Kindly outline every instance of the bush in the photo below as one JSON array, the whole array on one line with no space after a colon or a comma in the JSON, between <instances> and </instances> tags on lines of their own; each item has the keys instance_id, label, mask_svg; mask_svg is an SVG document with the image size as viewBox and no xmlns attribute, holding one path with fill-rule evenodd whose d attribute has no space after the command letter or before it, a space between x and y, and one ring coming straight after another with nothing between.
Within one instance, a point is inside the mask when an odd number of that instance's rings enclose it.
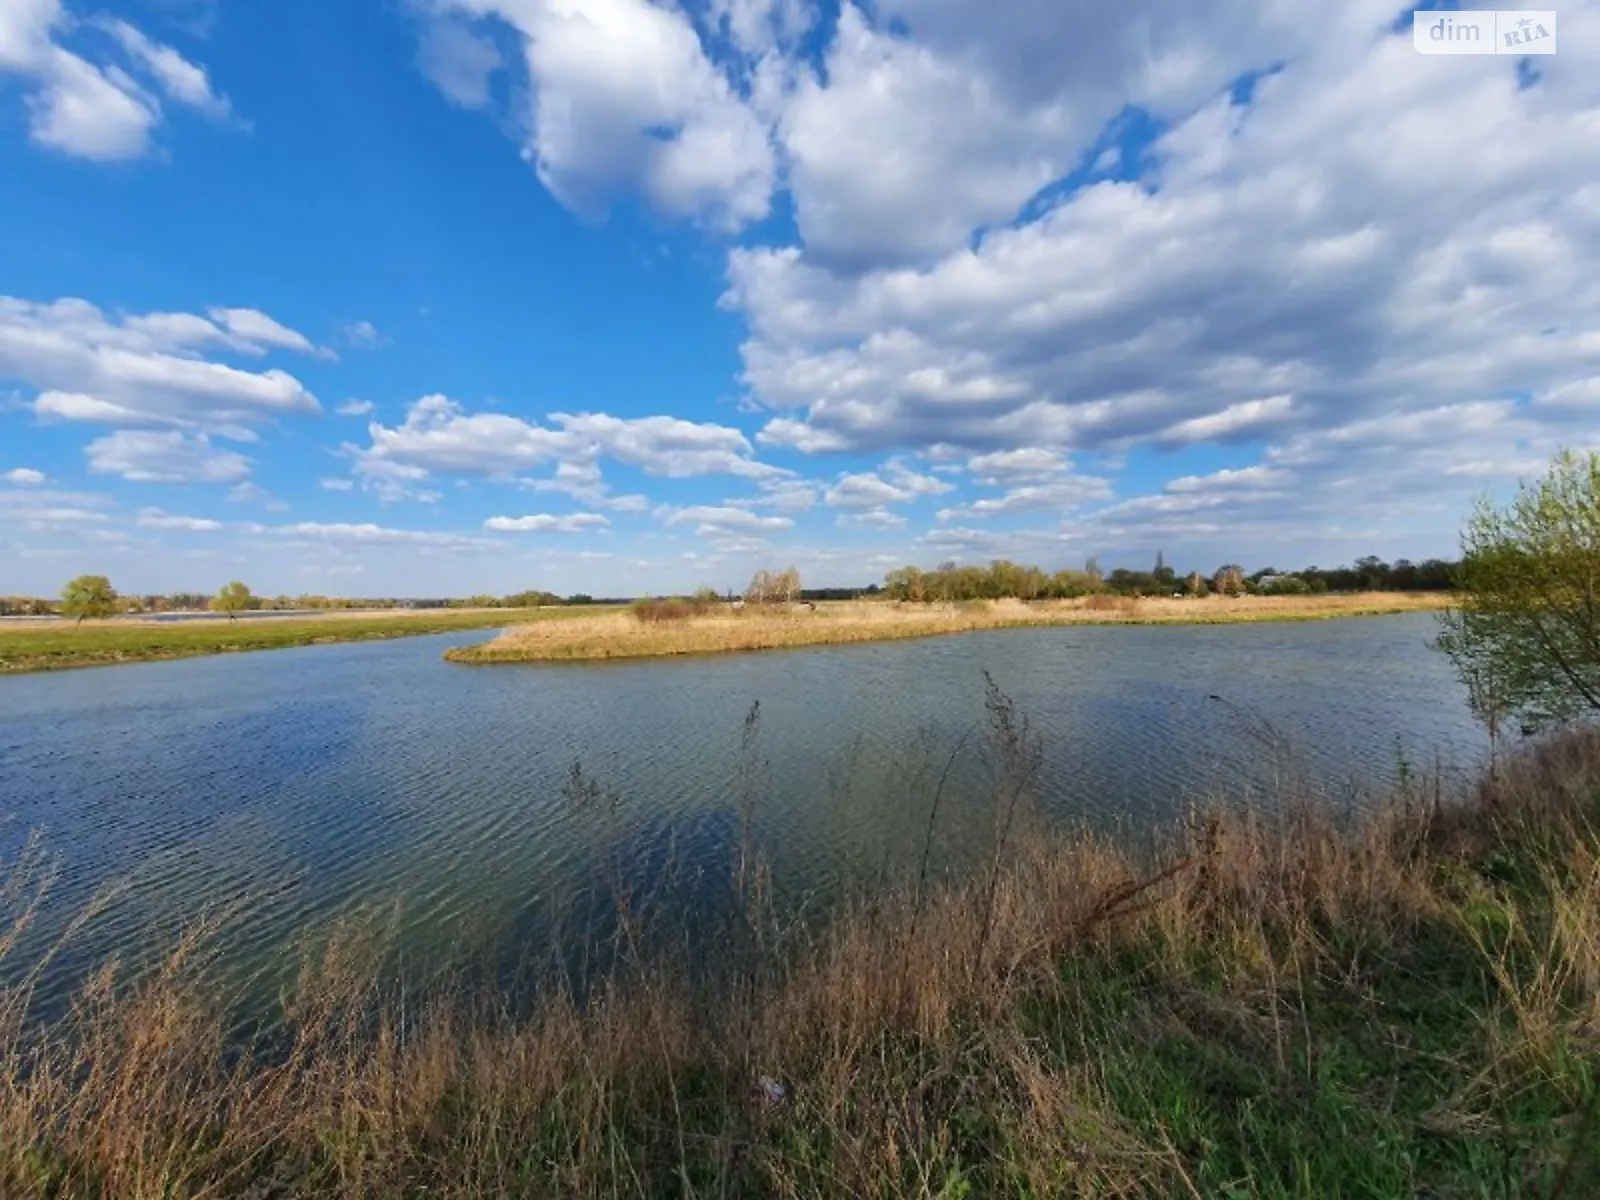
<instances>
[{"instance_id":1,"label":"bush","mask_svg":"<svg viewBox=\"0 0 1600 1200\"><path fill-rule=\"evenodd\" d=\"M698 596L693 598L678 597L666 598L643 597L634 601L629 605L629 612L639 621L650 624L683 621L715 611L716 602L715 598L708 600Z\"/></svg>"}]
</instances>

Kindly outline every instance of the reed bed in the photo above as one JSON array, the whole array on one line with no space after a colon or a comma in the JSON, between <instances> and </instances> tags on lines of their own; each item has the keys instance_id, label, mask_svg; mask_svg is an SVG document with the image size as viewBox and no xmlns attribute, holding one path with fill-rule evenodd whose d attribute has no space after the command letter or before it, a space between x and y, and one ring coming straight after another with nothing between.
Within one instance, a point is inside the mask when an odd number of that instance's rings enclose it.
<instances>
[{"instance_id":1,"label":"reed bed","mask_svg":"<svg viewBox=\"0 0 1600 1200\"><path fill-rule=\"evenodd\" d=\"M723 653L904 639L998 629L1081 624L1206 624L1307 620L1439 610L1448 598L1431 594L1367 593L1320 597L1224 597L1139 599L1098 595L1079 600L1024 603L1016 600L923 604L880 601L833 602L814 606L751 606L738 611L725 604L705 616L675 611L669 623L621 611L558 622L516 626L486 644L450 650L446 655L451 661L473 664L620 659Z\"/></svg>"},{"instance_id":2,"label":"reed bed","mask_svg":"<svg viewBox=\"0 0 1600 1200\"><path fill-rule=\"evenodd\" d=\"M1493 778L1455 793L1405 774L1386 804L1351 825L1287 794L1271 819L1226 806L1196 810L1151 857L1090 836L1053 836L1029 818L1038 739L991 684L986 759L992 766L993 856L964 880L937 884L927 871L848 906L820 930L798 930L771 913L759 849L742 845L727 882L735 915L696 970L679 947L652 947L621 878L613 966L586 990L555 986L516 1012L491 988L461 984L410 995L376 969L376 941L342 927L310 958L273 1031L241 1046L231 1031L203 929L176 947L155 973L124 981L111 963L91 977L66 1016L31 1016L25 980L0 997L0 1196L13 1197L779 1196L1594 1196L1600 1184L1600 732L1572 731L1512 754ZM575 770L569 799L606 820L626 821L625 803ZM3 893L19 929L39 910L35 875L24 868ZM740 791L741 830L760 795ZM925 796L930 839L942 796ZM759 754L754 710L745 742Z\"/></svg>"}]
</instances>

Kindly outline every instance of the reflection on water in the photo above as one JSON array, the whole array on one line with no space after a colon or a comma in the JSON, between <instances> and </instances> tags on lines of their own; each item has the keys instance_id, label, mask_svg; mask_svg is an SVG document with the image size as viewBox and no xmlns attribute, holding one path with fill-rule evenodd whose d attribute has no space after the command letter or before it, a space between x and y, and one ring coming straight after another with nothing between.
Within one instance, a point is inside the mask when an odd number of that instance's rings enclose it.
<instances>
[{"instance_id":1,"label":"reflection on water","mask_svg":"<svg viewBox=\"0 0 1600 1200\"><path fill-rule=\"evenodd\" d=\"M983 673L987 669L1042 739L1039 801L1052 818L1133 833L1181 814L1198 797L1281 792L1285 781L1338 803L1393 778L1401 754L1416 766L1470 767L1483 745L1445 662L1427 647L1435 626L1425 615L1267 626L1050 628L765 654L668 661L469 669L441 661L442 649L486 636L473 633L0 679L0 847L11 853L37 828L61 865L49 912L57 924L109 880L125 881L124 896L80 938L60 973L106 949L158 942L203 907L245 901L234 944L267 961L298 931L361 905L397 901L409 951L419 960L457 944L465 926L509 939L548 939L554 914L580 909L603 865L622 860L631 872L673 870L684 905L707 903L726 874L742 796L757 796L753 831L771 862L780 903L823 902L840 888L908 868L919 853L933 787L949 766L934 857L956 870L983 852L989 828ZM614 820L577 819L562 791L573 762L619 797ZM741 752L742 723L753 701L762 704L759 746Z\"/></svg>"}]
</instances>

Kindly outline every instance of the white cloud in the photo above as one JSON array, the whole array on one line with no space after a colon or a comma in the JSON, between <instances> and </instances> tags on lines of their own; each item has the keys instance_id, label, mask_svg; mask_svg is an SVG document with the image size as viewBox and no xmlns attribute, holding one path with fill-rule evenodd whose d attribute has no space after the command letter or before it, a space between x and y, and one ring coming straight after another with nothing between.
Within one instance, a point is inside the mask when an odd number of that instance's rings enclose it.
<instances>
[{"instance_id":1,"label":"white cloud","mask_svg":"<svg viewBox=\"0 0 1600 1200\"><path fill-rule=\"evenodd\" d=\"M347 492L353 490L354 484L352 480L339 478L321 478L318 486L325 490L340 492Z\"/></svg>"},{"instance_id":2,"label":"white cloud","mask_svg":"<svg viewBox=\"0 0 1600 1200\"><path fill-rule=\"evenodd\" d=\"M373 445L363 453L364 460L386 460L391 466L416 472L411 478L426 478L429 471L465 472L504 477L573 452L578 443L568 434L535 426L516 417L498 413L467 414L459 405L440 394L425 396L409 407L404 424L392 429L375 422L368 426Z\"/></svg>"},{"instance_id":3,"label":"white cloud","mask_svg":"<svg viewBox=\"0 0 1600 1200\"><path fill-rule=\"evenodd\" d=\"M1001 496L977 499L967 504L941 510L937 515L939 520L982 518L1025 512L1067 512L1093 500L1109 499L1112 493L1109 482L1103 478L1084 476L1066 476L1048 483L1022 486L1011 489Z\"/></svg>"},{"instance_id":4,"label":"white cloud","mask_svg":"<svg viewBox=\"0 0 1600 1200\"><path fill-rule=\"evenodd\" d=\"M215 92L205 69L187 60L171 47L154 42L125 21L117 20L104 23L127 54L153 77L163 92L174 101L192 108L214 119L225 120L231 116L231 105L227 98Z\"/></svg>"},{"instance_id":5,"label":"white cloud","mask_svg":"<svg viewBox=\"0 0 1600 1200\"><path fill-rule=\"evenodd\" d=\"M553 413L551 419L590 448L653 475L674 478L722 474L758 479L777 479L791 472L753 460L750 440L739 429L707 423L696 423L667 415L625 419L597 413L569 414Z\"/></svg>"},{"instance_id":6,"label":"white cloud","mask_svg":"<svg viewBox=\"0 0 1600 1200\"><path fill-rule=\"evenodd\" d=\"M345 339L350 345L360 349L376 349L390 344L390 340L383 335L371 321L359 320L346 323L342 331Z\"/></svg>"},{"instance_id":7,"label":"white cloud","mask_svg":"<svg viewBox=\"0 0 1600 1200\"><path fill-rule=\"evenodd\" d=\"M192 517L166 513L157 509L146 509L141 512L136 521L138 527L159 530L190 532L214 532L223 529L222 523L213 519Z\"/></svg>"},{"instance_id":8,"label":"white cloud","mask_svg":"<svg viewBox=\"0 0 1600 1200\"><path fill-rule=\"evenodd\" d=\"M113 319L82 299L64 299L46 305L0 295L0 376L22 381L39 391L34 408L41 417L118 425L180 425L217 432L274 417L319 411L318 401L297 379L283 370L248 371L202 356L205 350L217 346L256 356L275 345L297 349L305 339L254 310L228 310L230 322L223 326L193 314L157 313Z\"/></svg>"},{"instance_id":9,"label":"white cloud","mask_svg":"<svg viewBox=\"0 0 1600 1200\"><path fill-rule=\"evenodd\" d=\"M159 98L118 63L107 61L97 63L62 47L56 39L76 25L57 0L8 0L0 9L0 73L16 74L23 80L31 139L38 145L77 157L100 161L134 160L151 152L153 132L164 118ZM205 68L190 62L172 48L153 41L123 21L96 21L120 47L128 66L171 100L218 119L230 115L227 99L212 90Z\"/></svg>"},{"instance_id":10,"label":"white cloud","mask_svg":"<svg viewBox=\"0 0 1600 1200\"><path fill-rule=\"evenodd\" d=\"M687 13L643 0L441 0L435 10L501 18L520 39L528 82L524 156L534 163L542 182L560 201L581 212L598 215L620 191L637 189L668 214L703 217L724 228L736 228L767 215L776 161L765 127L703 47ZM472 77L450 76L453 98L475 100L483 93Z\"/></svg>"},{"instance_id":11,"label":"white cloud","mask_svg":"<svg viewBox=\"0 0 1600 1200\"><path fill-rule=\"evenodd\" d=\"M7 471L3 477L10 484L20 486L35 486L42 485L47 482L47 477L44 473L32 468L17 468Z\"/></svg>"},{"instance_id":12,"label":"white cloud","mask_svg":"<svg viewBox=\"0 0 1600 1200\"><path fill-rule=\"evenodd\" d=\"M577 513L565 515L537 514L514 518L502 516L490 518L484 525L485 529L503 532L532 532L574 534L605 528L611 523L604 515L593 513Z\"/></svg>"},{"instance_id":13,"label":"white cloud","mask_svg":"<svg viewBox=\"0 0 1600 1200\"><path fill-rule=\"evenodd\" d=\"M339 404L335 410L338 416L357 417L371 415L377 407L372 401L357 399L347 399Z\"/></svg>"},{"instance_id":14,"label":"white cloud","mask_svg":"<svg viewBox=\"0 0 1600 1200\"><path fill-rule=\"evenodd\" d=\"M531 491L565 494L582 502L621 512L642 512L649 508L648 498L638 494L612 495L597 463L590 461L559 462L554 478L522 479L521 485Z\"/></svg>"},{"instance_id":15,"label":"white cloud","mask_svg":"<svg viewBox=\"0 0 1600 1200\"><path fill-rule=\"evenodd\" d=\"M810 511L818 501L817 485L797 480L782 479L762 482L762 494L741 502L756 507L770 507L782 512L794 513Z\"/></svg>"},{"instance_id":16,"label":"white cloud","mask_svg":"<svg viewBox=\"0 0 1600 1200\"><path fill-rule=\"evenodd\" d=\"M932 258L964 243L975 226L1010 219L1029 196L1068 168L1075 153L1071 109L1057 103L1025 110L1007 102L983 74L918 42L874 30L858 8L846 2L828 53L826 85L808 72L786 112L781 126L800 232L810 256L851 267Z\"/></svg>"},{"instance_id":17,"label":"white cloud","mask_svg":"<svg viewBox=\"0 0 1600 1200\"><path fill-rule=\"evenodd\" d=\"M251 461L240 453L216 449L205 435L190 435L180 432L151 432L120 430L91 442L87 448L90 472L115 475L132 482L211 483L231 483L242 480L250 474Z\"/></svg>"},{"instance_id":18,"label":"white cloud","mask_svg":"<svg viewBox=\"0 0 1600 1200\"><path fill-rule=\"evenodd\" d=\"M1251 446L1272 473L1312 446L1346 460L1357 493L1375 470L1395 470L1426 498L1408 530L1453 528L1464 484L1537 460L1538 450L1582 437L1600 362L1600 187L1590 155L1575 160L1566 148L1600 140L1600 79L1568 59L1539 63L1542 81L1520 90L1512 61L1419 59L1405 34L1388 35L1393 10L1364 0L1312 21L1306 4L1192 6L1144 0L1098 16L1093 39L1044 0L1017 0L1004 19L952 0L889 0L873 19L847 15L824 82L806 81L782 129L791 148L815 119L822 132L795 167L798 244L734 249L724 307L746 318L745 379L752 400L772 413L756 442L803 452L961 452L973 481L1004 493L949 506L944 519L1072 511L1083 529L1145 536L1158 510L1112 512L1100 526L1076 513L1109 497L1109 482L1072 474L1068 455L1122 456L1139 447ZM1475 447L1453 462L1427 452L1413 470L1352 449L1365 421L1521 394L1533 397L1509 418L1521 436L1476 448L1475 435L1448 429L1449 445ZM1084 165L1105 157L1106 120L1130 104L1173 122L1129 180L1108 180L1027 202L1033 165ZM1306 505L1264 501L1250 531L1299 526L1324 547L1355 544L1330 475L1312 480ZM833 503L894 503L895 478L836 484ZM1487 114L1469 154L1437 136L1466 112ZM1277 65L1245 101L1226 94L1237 75ZM878 121L845 121L850 88L880 107ZM1253 494L1278 490L1224 477L1185 488ZM1585 49L1600 50L1600 22L1570 22ZM909 182L931 196L915 205L895 190Z\"/></svg>"},{"instance_id":19,"label":"white cloud","mask_svg":"<svg viewBox=\"0 0 1600 1200\"><path fill-rule=\"evenodd\" d=\"M462 21L450 18L439 18L423 24L418 62L425 76L452 102L465 108L482 108L489 104L491 97L490 82L493 75L504 68L502 55L494 40Z\"/></svg>"},{"instance_id":20,"label":"white cloud","mask_svg":"<svg viewBox=\"0 0 1600 1200\"><path fill-rule=\"evenodd\" d=\"M448 532L410 530L382 526L372 523L338 523L303 522L294 524L267 528L263 532L278 537L302 539L311 543L323 543L339 546L363 546L396 545L424 547L449 551L488 552L502 548L503 543L493 539L466 536Z\"/></svg>"},{"instance_id":21,"label":"white cloud","mask_svg":"<svg viewBox=\"0 0 1600 1200\"><path fill-rule=\"evenodd\" d=\"M1292 477L1287 471L1262 465L1236 469L1223 469L1205 476L1185 476L1173 479L1166 486L1168 491L1176 493L1196 493L1240 489L1256 489L1280 486L1291 481Z\"/></svg>"},{"instance_id":22,"label":"white cloud","mask_svg":"<svg viewBox=\"0 0 1600 1200\"><path fill-rule=\"evenodd\" d=\"M888 480L876 473L844 474L824 495L824 502L832 508L875 509L892 504L909 503L922 497L942 494L953 490L953 485L934 476L921 474L912 470L896 459L889 459L881 469Z\"/></svg>"},{"instance_id":23,"label":"white cloud","mask_svg":"<svg viewBox=\"0 0 1600 1200\"><path fill-rule=\"evenodd\" d=\"M830 507L849 508L875 508L888 504L907 502L913 498L912 493L891 484L874 474L846 474L825 493L824 500Z\"/></svg>"},{"instance_id":24,"label":"white cloud","mask_svg":"<svg viewBox=\"0 0 1600 1200\"><path fill-rule=\"evenodd\" d=\"M287 511L289 506L276 496L252 481L247 480L238 483L230 488L227 497L229 501L233 503L257 505L271 512L280 512Z\"/></svg>"},{"instance_id":25,"label":"white cloud","mask_svg":"<svg viewBox=\"0 0 1600 1200\"><path fill-rule=\"evenodd\" d=\"M692 524L696 526L696 533L702 536L733 535L748 535L783 531L793 528L794 522L791 518L778 516L765 517L733 506L690 506L669 511L664 523L670 526Z\"/></svg>"},{"instance_id":26,"label":"white cloud","mask_svg":"<svg viewBox=\"0 0 1600 1200\"><path fill-rule=\"evenodd\" d=\"M841 526L855 526L885 530L903 528L909 522L905 516L882 508L876 508L856 513L840 513L836 519L836 523Z\"/></svg>"},{"instance_id":27,"label":"white cloud","mask_svg":"<svg viewBox=\"0 0 1600 1200\"><path fill-rule=\"evenodd\" d=\"M966 467L975 481L986 486L1005 486L1046 481L1065 472L1069 465L1063 455L1057 452L1035 447L1029 447L974 456L967 460Z\"/></svg>"},{"instance_id":28,"label":"white cloud","mask_svg":"<svg viewBox=\"0 0 1600 1200\"><path fill-rule=\"evenodd\" d=\"M1267 398L1243 401L1228 405L1219 411L1177 422L1156 436L1156 440L1163 443L1188 444L1225 441L1247 435L1264 428L1270 430L1293 412L1293 401L1287 394Z\"/></svg>"},{"instance_id":29,"label":"white cloud","mask_svg":"<svg viewBox=\"0 0 1600 1200\"><path fill-rule=\"evenodd\" d=\"M258 310L246 308L212 308L207 312L212 320L240 343L263 350L269 347L285 349L307 354L316 353L317 348L302 334L285 326Z\"/></svg>"},{"instance_id":30,"label":"white cloud","mask_svg":"<svg viewBox=\"0 0 1600 1200\"><path fill-rule=\"evenodd\" d=\"M755 460L748 439L739 429L663 416L623 419L600 413L550 414L555 429L502 413L470 413L443 395L431 395L413 403L400 427L369 424L370 448L347 447L356 460L353 471L370 488L395 499L416 496L416 487L439 473L478 475L505 481L550 462L558 464L554 478L520 480L529 490L565 493L585 503L621 511L642 511L649 502L638 495L611 496L596 461L606 456L655 476L677 478L721 474L766 481L784 480L792 473Z\"/></svg>"},{"instance_id":31,"label":"white cloud","mask_svg":"<svg viewBox=\"0 0 1600 1200\"><path fill-rule=\"evenodd\" d=\"M49 534L105 523L108 519L106 512L107 502L104 496L92 493L45 491L30 486L22 490L0 489L0 529Z\"/></svg>"}]
</instances>

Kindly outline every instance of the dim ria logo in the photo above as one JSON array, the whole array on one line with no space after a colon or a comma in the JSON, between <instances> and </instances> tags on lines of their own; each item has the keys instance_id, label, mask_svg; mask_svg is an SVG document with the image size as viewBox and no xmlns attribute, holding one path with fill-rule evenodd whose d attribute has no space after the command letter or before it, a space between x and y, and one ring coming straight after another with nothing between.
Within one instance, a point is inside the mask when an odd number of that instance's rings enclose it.
<instances>
[{"instance_id":1,"label":"dim ria logo","mask_svg":"<svg viewBox=\"0 0 1600 1200\"><path fill-rule=\"evenodd\" d=\"M1414 47L1422 54L1508 54L1515 55L1554 54L1556 50L1556 13L1550 10L1530 11L1463 10L1459 11L1418 11L1413 12Z\"/></svg>"}]
</instances>

